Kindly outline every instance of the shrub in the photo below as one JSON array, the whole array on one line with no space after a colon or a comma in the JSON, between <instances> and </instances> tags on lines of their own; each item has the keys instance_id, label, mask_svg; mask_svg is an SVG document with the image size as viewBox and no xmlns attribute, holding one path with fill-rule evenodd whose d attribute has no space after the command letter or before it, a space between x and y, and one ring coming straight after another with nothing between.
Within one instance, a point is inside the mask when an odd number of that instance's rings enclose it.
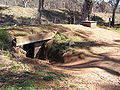
<instances>
[{"instance_id":1,"label":"shrub","mask_svg":"<svg viewBox=\"0 0 120 90\"><path fill-rule=\"evenodd\" d=\"M8 46L8 44L10 36L5 30L0 29L0 49L6 49Z\"/></svg>"}]
</instances>

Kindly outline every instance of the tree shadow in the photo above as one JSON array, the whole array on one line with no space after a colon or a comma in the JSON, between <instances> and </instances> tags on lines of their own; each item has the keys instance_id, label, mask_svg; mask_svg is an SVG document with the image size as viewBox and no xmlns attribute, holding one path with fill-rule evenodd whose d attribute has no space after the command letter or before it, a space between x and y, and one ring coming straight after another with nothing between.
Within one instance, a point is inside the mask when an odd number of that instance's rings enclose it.
<instances>
[{"instance_id":1,"label":"tree shadow","mask_svg":"<svg viewBox=\"0 0 120 90\"><path fill-rule=\"evenodd\" d=\"M13 86L17 88L21 88L19 87L24 88L28 89L26 88L29 87L30 87L32 83L32 79L34 81L35 80L39 80L40 77L43 77L38 75L37 74L29 72L22 72L18 74L10 71L8 71L4 70L6 71L1 71L0 74L0 83L2 83L0 87L1 87L5 86L3 87L8 86L14 87Z\"/></svg>"},{"instance_id":2,"label":"tree shadow","mask_svg":"<svg viewBox=\"0 0 120 90\"><path fill-rule=\"evenodd\" d=\"M26 25L27 26L33 25L37 25L38 21L37 22L36 18L30 18L22 17L18 17L17 20L17 24L20 26Z\"/></svg>"},{"instance_id":3,"label":"tree shadow","mask_svg":"<svg viewBox=\"0 0 120 90\"><path fill-rule=\"evenodd\" d=\"M108 57L110 56L106 54L105 56L105 53L101 54L97 54L90 52L93 54L91 55L86 54L86 55L88 58L92 58L94 59L87 62L79 64L72 65L66 66L60 66L58 67L64 68L70 70L76 70L77 69L78 70L88 68L97 68L102 69L111 74L118 76L120 76L120 72L117 70L113 68L108 68L108 66L116 67L111 64L114 63L115 63L119 65L120 63L120 59L115 59L117 58ZM118 67L120 66L115 66ZM105 63L107 64L104 64Z\"/></svg>"},{"instance_id":4,"label":"tree shadow","mask_svg":"<svg viewBox=\"0 0 120 90\"><path fill-rule=\"evenodd\" d=\"M9 8L8 7L0 6L0 10L4 10Z\"/></svg>"},{"instance_id":5,"label":"tree shadow","mask_svg":"<svg viewBox=\"0 0 120 90\"><path fill-rule=\"evenodd\" d=\"M59 33L64 33L69 31L73 31L69 28L65 27L60 24L43 24L39 25L35 26L37 25L31 25L28 27L37 27L39 29L45 31L43 30L48 31L57 31Z\"/></svg>"},{"instance_id":6,"label":"tree shadow","mask_svg":"<svg viewBox=\"0 0 120 90\"><path fill-rule=\"evenodd\" d=\"M0 26L18 26L29 25L27 26L32 25L36 25L37 24L37 20L34 18L18 17L16 19L14 15L9 15L0 13Z\"/></svg>"},{"instance_id":7,"label":"tree shadow","mask_svg":"<svg viewBox=\"0 0 120 90\"><path fill-rule=\"evenodd\" d=\"M101 85L101 88L104 90L109 90L107 89L115 90L119 90L120 86L118 85L114 85L110 84L108 85Z\"/></svg>"},{"instance_id":8,"label":"tree shadow","mask_svg":"<svg viewBox=\"0 0 120 90\"><path fill-rule=\"evenodd\" d=\"M65 14L67 18L68 24L80 24L81 19L82 21L81 16L82 16L80 12L76 11L68 10L70 9L66 10L68 9L64 10L66 9L60 9L63 13L64 11L64 15Z\"/></svg>"},{"instance_id":9,"label":"tree shadow","mask_svg":"<svg viewBox=\"0 0 120 90\"><path fill-rule=\"evenodd\" d=\"M18 22L15 20L13 15L0 14L0 26L10 26L15 24L16 23Z\"/></svg>"},{"instance_id":10,"label":"tree shadow","mask_svg":"<svg viewBox=\"0 0 120 90\"><path fill-rule=\"evenodd\" d=\"M22 58L18 60L20 61L18 62L21 62L25 64L27 64L38 65L39 63L39 61L35 59L36 60L34 60L30 58Z\"/></svg>"},{"instance_id":11,"label":"tree shadow","mask_svg":"<svg viewBox=\"0 0 120 90\"><path fill-rule=\"evenodd\" d=\"M79 24L80 23L79 19L80 21L81 16L79 12L70 10L64 10L60 9L58 10L43 10L43 16L48 19L49 22L52 22L56 24L64 23L65 24ZM75 18L75 23L74 21Z\"/></svg>"},{"instance_id":12,"label":"tree shadow","mask_svg":"<svg viewBox=\"0 0 120 90\"><path fill-rule=\"evenodd\" d=\"M75 45L71 46L74 48L79 48L83 49L84 48L88 49L92 47L98 47L103 46L107 46L106 43L99 43L92 41L89 41L85 42L75 42Z\"/></svg>"},{"instance_id":13,"label":"tree shadow","mask_svg":"<svg viewBox=\"0 0 120 90\"><path fill-rule=\"evenodd\" d=\"M108 26L109 24L104 21L101 17L97 16L92 16L92 19L93 21L97 21L97 24L104 26Z\"/></svg>"},{"instance_id":14,"label":"tree shadow","mask_svg":"<svg viewBox=\"0 0 120 90\"><path fill-rule=\"evenodd\" d=\"M116 42L120 42L120 40L113 40Z\"/></svg>"},{"instance_id":15,"label":"tree shadow","mask_svg":"<svg viewBox=\"0 0 120 90\"><path fill-rule=\"evenodd\" d=\"M10 88L17 90L21 89L24 90L22 89L26 90L30 90L31 88L33 89L40 88L44 88L42 89L46 88L50 88L48 86L48 81L50 84L50 80L52 83L52 81L56 82L53 80L60 80L62 76L63 77L65 77L61 75L63 74L53 72L51 71L41 70L42 65L40 68L36 67L34 67L34 68L36 72L24 71L17 73L14 72L9 70L0 71L0 89L12 89ZM39 87L38 85L39 83Z\"/></svg>"},{"instance_id":16,"label":"tree shadow","mask_svg":"<svg viewBox=\"0 0 120 90\"><path fill-rule=\"evenodd\" d=\"M103 46L110 47L112 46L106 43L100 43L92 41L85 41L83 42L74 42L74 44L70 46L69 44L70 42L55 43L53 44L51 48L49 47L47 47L46 51L47 49L47 57L51 62L55 62L68 63L78 61L85 58L85 57L89 57L91 56L84 54L86 53L80 52L75 52L69 49L69 48L78 49L85 49L89 51L91 54L90 49L92 47L101 47Z\"/></svg>"},{"instance_id":17,"label":"tree shadow","mask_svg":"<svg viewBox=\"0 0 120 90\"><path fill-rule=\"evenodd\" d=\"M65 23L66 19L66 15L63 13L53 10L43 10L43 13L44 17L48 19L48 21L55 23L60 23L64 21Z\"/></svg>"},{"instance_id":18,"label":"tree shadow","mask_svg":"<svg viewBox=\"0 0 120 90\"><path fill-rule=\"evenodd\" d=\"M54 82L52 81L57 82L57 80L61 80L61 79L66 77L63 73L55 71L56 70L52 69L50 65L45 63L45 62L39 60L27 58L20 58L16 60L16 58L14 58L14 60L13 58L9 64L7 62L7 66L6 65L2 63L1 65L4 65L5 68L1 68L0 69L0 89L5 90L3 89L7 90L5 89L12 89L10 88L17 90L30 90L32 88L33 90L39 87L44 89L45 88L49 88L48 86L49 84L47 83L52 83ZM17 68L16 63L19 63L20 61L19 68ZM13 65L13 61L15 64L15 66L10 66ZM6 66L7 68L6 70ZM29 67L29 71L28 69Z\"/></svg>"},{"instance_id":19,"label":"tree shadow","mask_svg":"<svg viewBox=\"0 0 120 90\"><path fill-rule=\"evenodd\" d=\"M69 46L69 42L67 43L60 43L60 45L58 45L59 47L63 45L65 48L67 45L67 48L63 49L63 50L67 49L66 50L70 47L72 48L83 49L89 50L87 51L91 54L87 54L83 52L81 55L81 53L79 54L74 55L74 54L63 57L63 59L67 59L68 62L67 63L75 62L77 61L81 61L81 57L80 59L79 56L84 55L86 60L86 58L91 58L94 60L87 61L89 62L74 65L66 66L61 66L59 67L67 69L72 70L80 69L78 70L85 68L98 68L102 69L111 74L118 76L120 76L120 72L119 71L114 69L115 68L109 68L109 66L114 67L112 64L113 63L119 65L120 63L120 59L117 59L109 56L109 53L103 53L99 54L93 53L94 52L90 49L93 47L104 47L102 46L109 47L119 47L119 44L114 43L112 44L104 42L102 42L90 41L88 37L90 37L88 36L92 34L90 33L79 32L75 33L75 35L77 34L78 35L84 39L86 41L78 42L74 42L74 44L70 46ZM109 64L101 64L103 63L111 63ZM118 42L120 41L115 41Z\"/></svg>"}]
</instances>

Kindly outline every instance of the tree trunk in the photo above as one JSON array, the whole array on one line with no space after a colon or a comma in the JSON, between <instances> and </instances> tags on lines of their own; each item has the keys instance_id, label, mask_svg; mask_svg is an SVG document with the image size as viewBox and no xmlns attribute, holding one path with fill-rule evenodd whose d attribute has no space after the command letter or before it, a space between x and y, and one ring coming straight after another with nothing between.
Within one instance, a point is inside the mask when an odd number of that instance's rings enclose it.
<instances>
[{"instance_id":1,"label":"tree trunk","mask_svg":"<svg viewBox=\"0 0 120 90\"><path fill-rule=\"evenodd\" d=\"M75 15L73 16L74 20L73 22L75 22L72 24L76 24L76 19Z\"/></svg>"},{"instance_id":2,"label":"tree trunk","mask_svg":"<svg viewBox=\"0 0 120 90\"><path fill-rule=\"evenodd\" d=\"M42 1L44 0L39 0L38 12L38 16L37 20L38 18L38 23L41 24L41 21L42 13L43 6L42 3L43 5Z\"/></svg>"},{"instance_id":3,"label":"tree trunk","mask_svg":"<svg viewBox=\"0 0 120 90\"><path fill-rule=\"evenodd\" d=\"M92 0L85 0L84 3L82 11L82 21L86 21L91 19L89 18L91 13L92 13L92 10L93 4Z\"/></svg>"},{"instance_id":4,"label":"tree trunk","mask_svg":"<svg viewBox=\"0 0 120 90\"><path fill-rule=\"evenodd\" d=\"M27 0L24 5L25 5L25 9L27 6L27 2L28 4Z\"/></svg>"},{"instance_id":5,"label":"tree trunk","mask_svg":"<svg viewBox=\"0 0 120 90\"><path fill-rule=\"evenodd\" d=\"M117 8L120 1L120 0L116 0L116 3L113 10L112 17L111 26L115 27L114 26L115 20L115 13Z\"/></svg>"},{"instance_id":6,"label":"tree trunk","mask_svg":"<svg viewBox=\"0 0 120 90\"><path fill-rule=\"evenodd\" d=\"M29 0L23 0L23 2L24 6L22 7L25 7L26 9L28 1Z\"/></svg>"},{"instance_id":7,"label":"tree trunk","mask_svg":"<svg viewBox=\"0 0 120 90\"><path fill-rule=\"evenodd\" d=\"M44 9L44 4L45 0L42 0L42 9Z\"/></svg>"}]
</instances>

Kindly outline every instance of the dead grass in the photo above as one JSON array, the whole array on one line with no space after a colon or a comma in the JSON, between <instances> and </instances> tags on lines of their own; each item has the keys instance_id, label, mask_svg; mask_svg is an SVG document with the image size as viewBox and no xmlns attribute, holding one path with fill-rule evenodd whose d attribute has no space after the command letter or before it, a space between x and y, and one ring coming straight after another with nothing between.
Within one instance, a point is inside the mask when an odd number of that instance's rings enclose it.
<instances>
[{"instance_id":1,"label":"dead grass","mask_svg":"<svg viewBox=\"0 0 120 90\"><path fill-rule=\"evenodd\" d=\"M12 7L8 7L5 9L4 10L0 10L0 13L8 15L12 15L16 18L17 17L24 17L29 18L27 17L34 18L37 16L37 8L32 9L34 8L26 8L15 6Z\"/></svg>"},{"instance_id":2,"label":"dead grass","mask_svg":"<svg viewBox=\"0 0 120 90\"><path fill-rule=\"evenodd\" d=\"M106 21L104 22L109 22L109 18L113 17L112 16L112 13L103 13L97 12L99 13L94 13L95 15L100 17L104 20ZM116 23L120 23L119 19L120 21L120 14L116 14L115 20L116 18Z\"/></svg>"}]
</instances>

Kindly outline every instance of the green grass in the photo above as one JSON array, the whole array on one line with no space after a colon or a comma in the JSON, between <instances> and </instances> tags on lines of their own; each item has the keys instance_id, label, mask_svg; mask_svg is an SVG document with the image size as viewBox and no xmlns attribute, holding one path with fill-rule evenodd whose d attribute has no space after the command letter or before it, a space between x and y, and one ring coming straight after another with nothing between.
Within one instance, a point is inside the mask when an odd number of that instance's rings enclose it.
<instances>
[{"instance_id":1,"label":"green grass","mask_svg":"<svg viewBox=\"0 0 120 90\"><path fill-rule=\"evenodd\" d=\"M66 76L63 74L61 74L49 71L44 70L40 70L38 69L40 68L36 69L35 68L34 73L39 73L37 74L42 75L43 80L48 81L52 81L56 79L63 81L64 78L64 81ZM45 68L46 68L46 67L45 66Z\"/></svg>"},{"instance_id":2,"label":"green grass","mask_svg":"<svg viewBox=\"0 0 120 90\"><path fill-rule=\"evenodd\" d=\"M19 66L13 66L9 69L18 69L22 67Z\"/></svg>"},{"instance_id":3,"label":"green grass","mask_svg":"<svg viewBox=\"0 0 120 90\"><path fill-rule=\"evenodd\" d=\"M5 80L5 85L2 86L2 89L5 90L36 90L36 88L40 88L38 89L43 90L47 88L49 90L49 88L56 88L60 87L60 82L56 80L59 80L60 77L65 76L61 74L57 74L53 72L48 73L50 74L40 75L39 73L39 75L36 73L26 72L22 72L24 73L16 74L18 75L14 74L13 75L9 74L1 75L0 78L2 81L0 82L4 82ZM52 86L50 86L49 87L48 82L54 82ZM52 74L56 74L58 76L50 75Z\"/></svg>"},{"instance_id":4,"label":"green grass","mask_svg":"<svg viewBox=\"0 0 120 90\"><path fill-rule=\"evenodd\" d=\"M48 81L53 81L54 80L54 76L45 76L44 78L43 76L43 80Z\"/></svg>"},{"instance_id":5,"label":"green grass","mask_svg":"<svg viewBox=\"0 0 120 90\"><path fill-rule=\"evenodd\" d=\"M0 63L0 68L5 67L5 65L1 64Z\"/></svg>"},{"instance_id":6,"label":"green grass","mask_svg":"<svg viewBox=\"0 0 120 90\"><path fill-rule=\"evenodd\" d=\"M66 80L66 76L63 74L58 73L51 71L45 69L50 67L51 66L44 64L46 65L41 65L37 68L30 68L30 71L27 71L27 69L25 65L26 65L28 64L23 65L23 63L17 63L17 61L13 61L9 63L9 64L8 66L8 62L12 60L8 57L7 56L3 57L3 59L6 63L7 61L7 66L10 67L6 70L9 72L5 73L3 71L3 75L1 72L0 75L0 83L3 83L2 87L1 85L0 88L2 90L36 90L37 87L37 90L41 90L48 89L48 90L52 88L52 89L57 88L61 87L60 86L60 83L57 82L61 81L61 82L65 80ZM0 68L4 67L5 66L6 68L6 65L2 64L0 64ZM18 72L17 70L20 69L25 69L21 72ZM53 83L51 87L48 83L50 82L50 83L54 82ZM13 71L17 71L17 73L15 72ZM24 66L25 68L22 67ZM33 70L36 69L35 71ZM30 65L29 67L31 67Z\"/></svg>"},{"instance_id":7,"label":"green grass","mask_svg":"<svg viewBox=\"0 0 120 90\"><path fill-rule=\"evenodd\" d=\"M64 35L60 34L57 34L54 38L55 41L58 42L66 42L68 39L68 37Z\"/></svg>"},{"instance_id":8,"label":"green grass","mask_svg":"<svg viewBox=\"0 0 120 90\"><path fill-rule=\"evenodd\" d=\"M115 32L120 33L120 26L116 26L115 29L116 29Z\"/></svg>"},{"instance_id":9,"label":"green grass","mask_svg":"<svg viewBox=\"0 0 120 90\"><path fill-rule=\"evenodd\" d=\"M115 32L120 33L120 30L115 30Z\"/></svg>"},{"instance_id":10,"label":"green grass","mask_svg":"<svg viewBox=\"0 0 120 90\"><path fill-rule=\"evenodd\" d=\"M68 37L64 35L60 34L57 34L54 38L53 47L59 49L61 53L62 52L63 52L67 50L68 49L68 45L67 47L69 41Z\"/></svg>"},{"instance_id":11,"label":"green grass","mask_svg":"<svg viewBox=\"0 0 120 90\"><path fill-rule=\"evenodd\" d=\"M7 49L8 48L8 44L10 36L6 31L7 30L11 28L9 27L0 27L0 49Z\"/></svg>"},{"instance_id":12,"label":"green grass","mask_svg":"<svg viewBox=\"0 0 120 90\"><path fill-rule=\"evenodd\" d=\"M20 80L22 81L18 81L14 82L18 85L4 85L3 88L5 90L35 90L35 86L33 81L29 80Z\"/></svg>"},{"instance_id":13,"label":"green grass","mask_svg":"<svg viewBox=\"0 0 120 90\"><path fill-rule=\"evenodd\" d=\"M115 28L116 30L120 30L120 26L116 26Z\"/></svg>"},{"instance_id":14,"label":"green grass","mask_svg":"<svg viewBox=\"0 0 120 90\"><path fill-rule=\"evenodd\" d=\"M54 83L56 87L60 87L60 82L56 82Z\"/></svg>"},{"instance_id":15,"label":"green grass","mask_svg":"<svg viewBox=\"0 0 120 90\"><path fill-rule=\"evenodd\" d=\"M18 29L18 27L12 26L7 26L5 27L0 27L0 30L9 30Z\"/></svg>"},{"instance_id":16,"label":"green grass","mask_svg":"<svg viewBox=\"0 0 120 90\"><path fill-rule=\"evenodd\" d=\"M78 86L74 84L70 84L69 87L74 88Z\"/></svg>"}]
</instances>

